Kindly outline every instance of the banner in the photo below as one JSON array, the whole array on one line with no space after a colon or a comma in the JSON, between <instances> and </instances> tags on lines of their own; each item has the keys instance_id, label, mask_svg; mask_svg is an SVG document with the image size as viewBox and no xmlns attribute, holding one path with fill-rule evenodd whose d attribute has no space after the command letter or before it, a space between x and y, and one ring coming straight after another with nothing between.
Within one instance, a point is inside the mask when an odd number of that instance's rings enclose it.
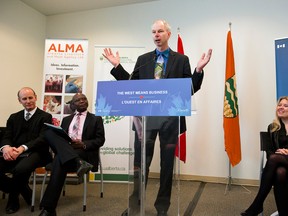
<instances>
[{"instance_id":1,"label":"banner","mask_svg":"<svg viewBox=\"0 0 288 216\"><path fill-rule=\"evenodd\" d=\"M236 81L234 58L233 44L230 30L227 35L226 61L225 89L224 96L224 108L223 112L224 124L223 123L224 129L224 135L225 149L229 158L231 165L234 166L238 164L241 160L241 148L240 137L239 116L238 101Z\"/></svg>"},{"instance_id":2,"label":"banner","mask_svg":"<svg viewBox=\"0 0 288 216\"><path fill-rule=\"evenodd\" d=\"M99 81L97 90L96 107L95 113L100 116L109 116L113 115L120 116L191 116L191 78L178 78L176 79L158 79L138 80L104 81Z\"/></svg>"},{"instance_id":3,"label":"banner","mask_svg":"<svg viewBox=\"0 0 288 216\"><path fill-rule=\"evenodd\" d=\"M276 67L276 85L277 95L277 99L282 96L287 96L288 94L288 38L282 38L284 39L279 39L275 40L275 47Z\"/></svg>"},{"instance_id":4,"label":"banner","mask_svg":"<svg viewBox=\"0 0 288 216\"><path fill-rule=\"evenodd\" d=\"M129 117L119 116L111 116L103 116L104 125L105 129L105 133L107 134L105 143L100 152L103 166L104 181L117 182L128 181L129 165L129 154L135 151L129 147L129 141L129 132L131 123ZM100 45L95 45L94 72L94 96L95 100L93 103L93 110L95 110L96 98L97 90L97 83L100 81L110 81L115 80L113 76L109 73L113 67L102 55L104 48L111 48L115 55L118 50L121 64L130 74L133 70L138 57L145 52L145 48L138 46L122 46ZM96 173L94 177L95 181L99 179L99 174Z\"/></svg>"},{"instance_id":5,"label":"banner","mask_svg":"<svg viewBox=\"0 0 288 216\"><path fill-rule=\"evenodd\" d=\"M44 65L43 74L43 89L41 106L43 110L51 114L53 123L56 127L61 124L62 118L73 113L70 107L70 103L75 93L85 93L86 85L86 77L88 53L88 40L60 39L46 39L45 42Z\"/></svg>"},{"instance_id":6,"label":"banner","mask_svg":"<svg viewBox=\"0 0 288 216\"><path fill-rule=\"evenodd\" d=\"M63 117L73 113L73 110L70 109L70 102L75 93L85 93L86 85L87 58L88 56L88 40L59 39L46 39L45 44L43 79L43 83L44 89L43 88L42 109L45 111L52 114L53 118L53 124L59 126Z\"/></svg>"}]
</instances>

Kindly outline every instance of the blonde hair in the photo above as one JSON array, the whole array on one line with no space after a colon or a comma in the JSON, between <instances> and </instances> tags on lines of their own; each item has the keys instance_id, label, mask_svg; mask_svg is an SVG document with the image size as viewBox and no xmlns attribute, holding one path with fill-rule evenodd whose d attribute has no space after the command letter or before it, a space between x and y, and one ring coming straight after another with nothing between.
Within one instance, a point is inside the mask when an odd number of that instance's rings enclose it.
<instances>
[{"instance_id":1,"label":"blonde hair","mask_svg":"<svg viewBox=\"0 0 288 216\"><path fill-rule=\"evenodd\" d=\"M279 131L281 128L280 119L277 114L277 107L282 100L284 99L288 101L288 96L283 96L279 98L277 102L275 114L276 118L274 119L272 123L271 132Z\"/></svg>"}]
</instances>

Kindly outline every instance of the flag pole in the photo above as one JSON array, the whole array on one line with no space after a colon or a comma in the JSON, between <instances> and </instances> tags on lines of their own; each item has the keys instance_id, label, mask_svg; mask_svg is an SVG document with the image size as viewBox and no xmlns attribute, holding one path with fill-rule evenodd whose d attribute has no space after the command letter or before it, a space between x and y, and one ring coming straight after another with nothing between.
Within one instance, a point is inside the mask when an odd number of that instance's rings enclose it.
<instances>
[{"instance_id":1,"label":"flag pole","mask_svg":"<svg viewBox=\"0 0 288 216\"><path fill-rule=\"evenodd\" d=\"M178 147L178 153L174 159L174 166L173 173L174 179L176 183L177 199L177 216L181 215L180 214L180 151L180 147ZM180 30L179 26L178 28L177 26L177 35L179 34ZM180 146L181 144L179 140L180 140L179 135L178 136L178 145ZM179 122L178 129L180 133L180 122L178 121Z\"/></svg>"},{"instance_id":2,"label":"flag pole","mask_svg":"<svg viewBox=\"0 0 288 216\"><path fill-rule=\"evenodd\" d=\"M231 163L229 158L228 174L227 180L227 184L225 190L225 195L227 191L227 188L229 192L231 190L232 180L231 167ZM229 22L229 31L231 31L232 23L233 22Z\"/></svg>"},{"instance_id":3,"label":"flag pole","mask_svg":"<svg viewBox=\"0 0 288 216\"><path fill-rule=\"evenodd\" d=\"M229 158L228 174L227 180L227 184L225 190L225 195L227 191L227 187L230 192L231 188L232 181L231 170L231 163ZM232 22L229 22L229 31L231 31Z\"/></svg>"},{"instance_id":4,"label":"flag pole","mask_svg":"<svg viewBox=\"0 0 288 216\"><path fill-rule=\"evenodd\" d=\"M178 139L178 143L179 141L178 146L179 144L178 149L178 160L177 158L178 164L178 171L177 176L178 174L177 181L177 216L180 216L180 198L181 194L180 183L180 156L181 150L180 145L181 147L180 134L180 117L178 117L178 132L179 130ZM177 30L177 38L180 33L180 27L178 27ZM178 43L177 41L177 45L178 47ZM178 53L178 49L177 47L177 51Z\"/></svg>"},{"instance_id":5,"label":"flag pole","mask_svg":"<svg viewBox=\"0 0 288 216\"><path fill-rule=\"evenodd\" d=\"M230 192L232 184L233 177L232 179L231 168L232 163L231 165L230 155L229 157L228 155L229 163L228 171L227 184L225 189L225 193L224 193L226 196L227 188ZM240 184L242 188L243 188L249 193L251 193L251 191L249 190L241 184ZM231 32L232 22L229 22L229 29L231 35ZM226 74L227 72L227 68L226 69ZM233 60L234 62L234 58L233 56ZM227 64L227 62L225 63ZM225 66L227 67L227 65ZM227 45L228 47L228 44ZM233 47L232 48L233 50Z\"/></svg>"},{"instance_id":6,"label":"flag pole","mask_svg":"<svg viewBox=\"0 0 288 216\"><path fill-rule=\"evenodd\" d=\"M231 189L232 180L231 171L231 163L229 159L228 175L227 180L227 184L225 190L225 194L224 192L225 196L227 192L227 188L229 192Z\"/></svg>"},{"instance_id":7,"label":"flag pole","mask_svg":"<svg viewBox=\"0 0 288 216\"><path fill-rule=\"evenodd\" d=\"M225 195L227 191L228 188L229 192L231 190L232 180L231 167L231 163L229 158L228 174L227 180L227 184L225 190ZM231 33L232 22L229 22L229 30Z\"/></svg>"},{"instance_id":8,"label":"flag pole","mask_svg":"<svg viewBox=\"0 0 288 216\"><path fill-rule=\"evenodd\" d=\"M226 195L227 193L227 188L229 192L231 189L232 181L233 179L231 173L231 163L229 159L229 173L227 179L227 183L224 194ZM245 191L246 189L246 192L250 194L252 192L243 185L241 183L240 185Z\"/></svg>"},{"instance_id":9,"label":"flag pole","mask_svg":"<svg viewBox=\"0 0 288 216\"><path fill-rule=\"evenodd\" d=\"M229 159L229 169L228 184L228 189L230 192L231 188L232 180L231 167L231 163ZM231 33L232 22L229 22L229 30Z\"/></svg>"}]
</instances>

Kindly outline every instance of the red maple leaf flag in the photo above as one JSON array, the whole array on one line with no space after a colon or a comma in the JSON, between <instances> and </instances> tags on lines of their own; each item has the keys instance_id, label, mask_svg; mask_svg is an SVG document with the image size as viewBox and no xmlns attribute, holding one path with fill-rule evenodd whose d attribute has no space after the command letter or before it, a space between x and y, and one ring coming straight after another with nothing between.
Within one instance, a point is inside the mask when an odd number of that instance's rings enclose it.
<instances>
[{"instance_id":1,"label":"red maple leaf flag","mask_svg":"<svg viewBox=\"0 0 288 216\"><path fill-rule=\"evenodd\" d=\"M180 35L178 33L177 47L177 52L183 54L184 54L184 52L183 43Z\"/></svg>"},{"instance_id":2,"label":"red maple leaf flag","mask_svg":"<svg viewBox=\"0 0 288 216\"><path fill-rule=\"evenodd\" d=\"M184 130L184 132L180 134L178 139L178 143L175 150L175 155L180 158L179 159L185 163L186 161L186 133ZM177 52L183 54L184 54L184 50L182 40L180 35L178 33L177 48ZM179 147L180 145L180 149Z\"/></svg>"}]
</instances>

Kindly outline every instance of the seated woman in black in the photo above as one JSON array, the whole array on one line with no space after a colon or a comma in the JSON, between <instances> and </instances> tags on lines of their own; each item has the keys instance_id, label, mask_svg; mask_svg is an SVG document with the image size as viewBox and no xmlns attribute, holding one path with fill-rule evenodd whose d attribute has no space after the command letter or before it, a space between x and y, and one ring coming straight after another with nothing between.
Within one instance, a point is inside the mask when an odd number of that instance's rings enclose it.
<instances>
[{"instance_id":1,"label":"seated woman in black","mask_svg":"<svg viewBox=\"0 0 288 216\"><path fill-rule=\"evenodd\" d=\"M253 202L247 210L241 213L242 216L255 216L263 211L263 204L273 185L274 187L274 194L279 216L288 216L288 96L283 97L279 98L276 109L276 117L274 121L269 125L268 129L271 139L271 145L269 146L269 150L267 150L267 161L262 174L260 187L258 193Z\"/></svg>"}]
</instances>

